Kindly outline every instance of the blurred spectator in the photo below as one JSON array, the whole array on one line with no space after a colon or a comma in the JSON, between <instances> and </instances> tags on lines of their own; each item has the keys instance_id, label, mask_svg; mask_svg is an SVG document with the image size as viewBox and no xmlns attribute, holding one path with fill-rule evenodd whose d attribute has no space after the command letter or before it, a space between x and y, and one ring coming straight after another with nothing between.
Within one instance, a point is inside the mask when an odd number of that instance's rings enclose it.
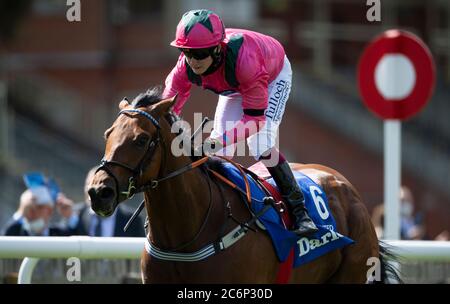
<instances>
[{"instance_id":1,"label":"blurred spectator","mask_svg":"<svg viewBox=\"0 0 450 304\"><path fill-rule=\"evenodd\" d=\"M449 231L445 230L444 230L435 237L434 240L441 241L449 241L450 239L450 235Z\"/></svg>"},{"instance_id":2,"label":"blurred spectator","mask_svg":"<svg viewBox=\"0 0 450 304\"><path fill-rule=\"evenodd\" d=\"M423 222L423 215L421 211L415 210L414 199L411 191L407 186L402 186L400 190L400 205L401 223L400 221L401 229L401 239L408 240L418 240L425 239L425 228Z\"/></svg>"},{"instance_id":3,"label":"blurred spectator","mask_svg":"<svg viewBox=\"0 0 450 304\"><path fill-rule=\"evenodd\" d=\"M372 217L371 217L373 225L374 225L375 231L378 238L381 239L384 237L384 205L382 204L377 204L379 205L375 206L372 212Z\"/></svg>"},{"instance_id":4,"label":"blurred spectator","mask_svg":"<svg viewBox=\"0 0 450 304\"><path fill-rule=\"evenodd\" d=\"M27 190L22 193L18 210L14 214L9 222L5 226L3 234L9 236L63 236L70 235L75 231L69 227L75 227L76 223L76 216L73 215L72 206L72 202L62 194L59 195L56 203L58 207L57 209L60 214L65 220L67 227L58 227L49 224L54 210L54 202L50 200L46 200L38 199L29 188Z\"/></svg>"},{"instance_id":5,"label":"blurred spectator","mask_svg":"<svg viewBox=\"0 0 450 304\"><path fill-rule=\"evenodd\" d=\"M407 186L402 186L400 190L400 229L401 239L406 240L417 240L426 239L425 228L423 221L423 214L419 210L415 210L414 199L411 191ZM384 237L384 204L379 204L372 210L372 220L377 235L380 239Z\"/></svg>"},{"instance_id":6,"label":"blurred spectator","mask_svg":"<svg viewBox=\"0 0 450 304\"><path fill-rule=\"evenodd\" d=\"M79 220L77 230L80 234L92 236L115 237L141 237L145 236L144 228L142 221L138 216L125 233L123 229L134 212L122 204L117 207L115 211L110 217L104 218L95 214L91 207L88 191L90 183L96 171L97 167L93 167L88 173L86 177L84 190L85 198L84 205L80 211Z\"/></svg>"}]
</instances>

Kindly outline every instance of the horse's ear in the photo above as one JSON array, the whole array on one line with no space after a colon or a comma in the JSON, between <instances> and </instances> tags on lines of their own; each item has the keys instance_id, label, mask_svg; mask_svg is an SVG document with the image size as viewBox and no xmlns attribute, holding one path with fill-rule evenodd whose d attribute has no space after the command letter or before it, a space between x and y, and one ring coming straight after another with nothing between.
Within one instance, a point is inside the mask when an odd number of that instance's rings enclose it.
<instances>
[{"instance_id":1,"label":"horse's ear","mask_svg":"<svg viewBox=\"0 0 450 304\"><path fill-rule=\"evenodd\" d=\"M176 102L178 96L178 92L177 94L170 98L164 100L159 103L158 107L161 113L166 113L173 107Z\"/></svg>"},{"instance_id":2,"label":"horse's ear","mask_svg":"<svg viewBox=\"0 0 450 304\"><path fill-rule=\"evenodd\" d=\"M128 105L129 107L129 102L127 98L128 97L124 97L122 101L119 104L119 109L122 110L126 108Z\"/></svg>"}]
</instances>

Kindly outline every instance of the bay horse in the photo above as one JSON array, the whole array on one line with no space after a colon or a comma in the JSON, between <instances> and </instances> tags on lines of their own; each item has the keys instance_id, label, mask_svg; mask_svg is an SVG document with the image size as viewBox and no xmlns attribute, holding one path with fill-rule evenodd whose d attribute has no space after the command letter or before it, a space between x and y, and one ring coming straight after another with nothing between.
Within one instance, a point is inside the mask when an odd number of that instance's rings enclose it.
<instances>
[{"instance_id":1,"label":"bay horse","mask_svg":"<svg viewBox=\"0 0 450 304\"><path fill-rule=\"evenodd\" d=\"M105 133L106 146L103 161L91 181L89 192L93 210L100 216L110 216L118 205L135 192L144 192L145 204L148 220L147 241L153 246L163 251L188 256L220 238L236 227L236 222L246 222L252 217L240 194L210 175L203 165L193 167L193 159L188 156L174 156L169 146L177 135L170 130L173 123L180 119L170 111L177 97L163 100L155 89L137 96L131 104L126 98L119 103L120 112L114 123ZM381 259L382 281L386 280L389 269L386 265L385 255L386 249L378 240L368 212L355 188L345 177L333 169L317 164L291 164L293 170L302 172L319 184L326 193L338 232L353 239L355 243L328 253L313 261L292 270L288 283L367 283L368 258L375 257ZM227 249L198 261L176 261L153 257L144 250L141 259L141 274L144 283L275 283L280 264L268 235L254 225L246 235Z\"/></svg>"}]
</instances>

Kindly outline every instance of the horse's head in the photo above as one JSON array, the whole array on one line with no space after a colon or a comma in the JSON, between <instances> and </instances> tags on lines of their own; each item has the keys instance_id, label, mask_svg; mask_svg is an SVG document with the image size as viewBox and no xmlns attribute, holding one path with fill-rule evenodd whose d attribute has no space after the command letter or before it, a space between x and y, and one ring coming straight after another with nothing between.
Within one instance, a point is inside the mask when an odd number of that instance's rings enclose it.
<instances>
[{"instance_id":1,"label":"horse's head","mask_svg":"<svg viewBox=\"0 0 450 304\"><path fill-rule=\"evenodd\" d=\"M164 142L162 138L166 132L170 132L170 126L166 119L160 119L168 114L175 101L176 97L162 100L157 89L153 89L136 97L131 104L126 98L119 103L120 112L114 123L105 133L106 146L103 159L92 180L88 191L91 201L92 209L101 216L110 216L119 203L129 198L143 185L156 178L160 169Z\"/></svg>"}]
</instances>

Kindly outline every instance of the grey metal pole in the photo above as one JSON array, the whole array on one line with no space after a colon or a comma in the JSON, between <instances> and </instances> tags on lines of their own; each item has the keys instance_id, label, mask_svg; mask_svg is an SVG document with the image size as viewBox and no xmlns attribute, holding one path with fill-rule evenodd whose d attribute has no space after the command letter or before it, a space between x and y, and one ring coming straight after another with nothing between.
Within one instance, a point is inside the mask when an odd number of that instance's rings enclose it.
<instances>
[{"instance_id":1,"label":"grey metal pole","mask_svg":"<svg viewBox=\"0 0 450 304\"><path fill-rule=\"evenodd\" d=\"M384 238L391 240L400 240L400 198L401 176L401 122L398 120L385 120L384 125L384 205L385 214L384 221Z\"/></svg>"}]
</instances>

